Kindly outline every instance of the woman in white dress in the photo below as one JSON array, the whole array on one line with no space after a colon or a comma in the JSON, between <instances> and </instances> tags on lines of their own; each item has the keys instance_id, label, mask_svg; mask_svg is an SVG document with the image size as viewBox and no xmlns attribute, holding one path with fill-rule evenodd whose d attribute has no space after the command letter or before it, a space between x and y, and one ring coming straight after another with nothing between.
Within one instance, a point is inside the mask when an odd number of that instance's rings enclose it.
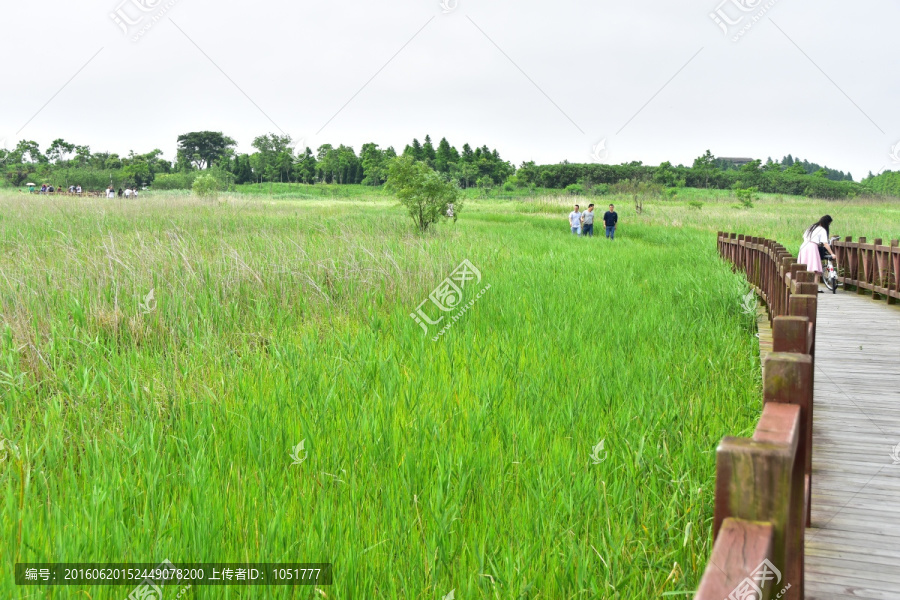
<instances>
[{"instance_id":1,"label":"woman in white dress","mask_svg":"<svg viewBox=\"0 0 900 600\"><path fill-rule=\"evenodd\" d=\"M798 262L807 266L807 271L816 273L815 282L818 283L823 270L822 259L826 256L834 257L834 252L829 243L830 225L833 220L830 215L826 215L809 227L803 234L803 243L799 249Z\"/></svg>"}]
</instances>

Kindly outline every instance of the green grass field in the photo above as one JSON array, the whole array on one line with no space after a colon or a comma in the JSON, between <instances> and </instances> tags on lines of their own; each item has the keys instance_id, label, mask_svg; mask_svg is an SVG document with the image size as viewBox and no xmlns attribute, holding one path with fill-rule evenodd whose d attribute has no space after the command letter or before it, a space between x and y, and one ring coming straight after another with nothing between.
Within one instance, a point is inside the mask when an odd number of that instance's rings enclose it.
<instances>
[{"instance_id":1,"label":"green grass field","mask_svg":"<svg viewBox=\"0 0 900 600\"><path fill-rule=\"evenodd\" d=\"M760 387L754 320L740 310L746 286L716 255L714 231L726 228L788 240L835 203L764 197L754 209L733 209L733 200L708 198L699 211L682 201L647 203L641 216L617 197L623 224L615 242L571 237L565 221L571 197L469 202L459 220L422 237L390 198L380 195L314 199L236 195L211 203L176 194L148 194L138 202L41 198L0 192L0 402L0 432L7 449L0 459L0 598L126 598L129 587L16 587L12 575L14 562L334 562L334 585L323 588L192 587L183 598L442 598L454 589L456 598L621 598L690 597L709 556L716 444L723 435L748 435L758 418ZM409 316L464 258L477 267L488 290L436 343ZM898 237L896 203L854 203L832 211L841 234ZM303 441L300 465L290 454Z\"/></svg>"}]
</instances>

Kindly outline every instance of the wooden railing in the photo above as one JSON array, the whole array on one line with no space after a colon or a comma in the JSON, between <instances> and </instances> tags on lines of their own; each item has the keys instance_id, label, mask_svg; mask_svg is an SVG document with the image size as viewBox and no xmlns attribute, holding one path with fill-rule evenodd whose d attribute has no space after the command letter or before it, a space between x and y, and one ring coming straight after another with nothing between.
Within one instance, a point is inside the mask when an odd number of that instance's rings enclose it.
<instances>
[{"instance_id":1,"label":"wooden railing","mask_svg":"<svg viewBox=\"0 0 900 600\"><path fill-rule=\"evenodd\" d=\"M742 272L767 306L772 328L773 348L765 358L762 413L752 438L724 437L717 450L717 464L712 554L695 597L696 600L729 600L733 598L800 599L804 597L804 539L810 516L813 389L817 287L812 274L781 246L772 240L719 232L718 247L721 256L732 263L736 271Z\"/></svg>"},{"instance_id":2,"label":"wooden railing","mask_svg":"<svg viewBox=\"0 0 900 600\"><path fill-rule=\"evenodd\" d=\"M891 239L890 245L884 245L882 239L875 239L870 245L865 237L860 237L857 242L853 242L851 237L846 237L843 242L837 242L832 246L835 251L839 275L838 280L844 284L846 290L853 288L861 295L866 290L871 291L874 299L885 299L889 304L900 300L900 242Z\"/></svg>"}]
</instances>

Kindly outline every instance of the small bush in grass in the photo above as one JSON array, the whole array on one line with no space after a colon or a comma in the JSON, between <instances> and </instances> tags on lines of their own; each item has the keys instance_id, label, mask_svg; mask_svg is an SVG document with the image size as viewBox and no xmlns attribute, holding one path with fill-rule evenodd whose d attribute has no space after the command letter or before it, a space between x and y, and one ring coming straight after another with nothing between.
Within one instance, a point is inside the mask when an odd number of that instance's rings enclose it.
<instances>
[{"instance_id":1,"label":"small bush in grass","mask_svg":"<svg viewBox=\"0 0 900 600\"><path fill-rule=\"evenodd\" d=\"M201 175L194 180L192 187L193 193L197 196L204 199L216 199L218 195L219 183L215 178L209 175Z\"/></svg>"},{"instance_id":2,"label":"small bush in grass","mask_svg":"<svg viewBox=\"0 0 900 600\"><path fill-rule=\"evenodd\" d=\"M388 189L396 194L400 202L407 210L421 232L425 232L429 226L439 221L441 217L446 216L451 204L454 221L462 208L462 204L459 200L459 188L451 181L444 181L439 174L423 162L402 156L394 159L389 166L387 184Z\"/></svg>"},{"instance_id":3,"label":"small bush in grass","mask_svg":"<svg viewBox=\"0 0 900 600\"><path fill-rule=\"evenodd\" d=\"M701 210L703 206L703 203L699 201L691 201L687 204L692 208L693 208L697 210Z\"/></svg>"},{"instance_id":4,"label":"small bush in grass","mask_svg":"<svg viewBox=\"0 0 900 600\"><path fill-rule=\"evenodd\" d=\"M754 187L742 188L740 181L734 185L733 190L736 197L741 203L744 208L753 208L753 202L758 199L757 193L758 188Z\"/></svg>"},{"instance_id":5,"label":"small bush in grass","mask_svg":"<svg viewBox=\"0 0 900 600\"><path fill-rule=\"evenodd\" d=\"M584 186L577 184L569 184L565 189L568 195L584 195Z\"/></svg>"}]
</instances>

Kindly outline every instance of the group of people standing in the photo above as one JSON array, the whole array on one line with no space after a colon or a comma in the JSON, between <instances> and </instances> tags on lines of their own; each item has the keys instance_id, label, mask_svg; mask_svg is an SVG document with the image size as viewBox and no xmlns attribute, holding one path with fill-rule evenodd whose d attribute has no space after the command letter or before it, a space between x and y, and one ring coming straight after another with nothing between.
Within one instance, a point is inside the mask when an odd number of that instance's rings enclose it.
<instances>
[{"instance_id":1,"label":"group of people standing","mask_svg":"<svg viewBox=\"0 0 900 600\"><path fill-rule=\"evenodd\" d=\"M116 197L129 199L138 197L138 191L137 187L133 188L128 187L123 190L122 188L119 188L117 193L111 184L106 191L107 198L111 199Z\"/></svg>"},{"instance_id":2,"label":"group of people standing","mask_svg":"<svg viewBox=\"0 0 900 600\"><path fill-rule=\"evenodd\" d=\"M593 237L594 217L594 203L588 205L587 211L581 212L579 205L575 205L573 210L568 217L572 233L575 235ZM606 230L606 238L613 240L617 226L618 216L614 209L614 205L610 203L609 210L602 216Z\"/></svg>"},{"instance_id":3,"label":"group of people standing","mask_svg":"<svg viewBox=\"0 0 900 600\"><path fill-rule=\"evenodd\" d=\"M37 191L38 193L42 194L62 192L64 189L60 186L55 186L51 184L42 184L39 190L36 190L33 185L29 185L29 192L34 193ZM75 186L70 186L69 191L74 193ZM81 193L81 189L78 185L78 193Z\"/></svg>"}]
</instances>

